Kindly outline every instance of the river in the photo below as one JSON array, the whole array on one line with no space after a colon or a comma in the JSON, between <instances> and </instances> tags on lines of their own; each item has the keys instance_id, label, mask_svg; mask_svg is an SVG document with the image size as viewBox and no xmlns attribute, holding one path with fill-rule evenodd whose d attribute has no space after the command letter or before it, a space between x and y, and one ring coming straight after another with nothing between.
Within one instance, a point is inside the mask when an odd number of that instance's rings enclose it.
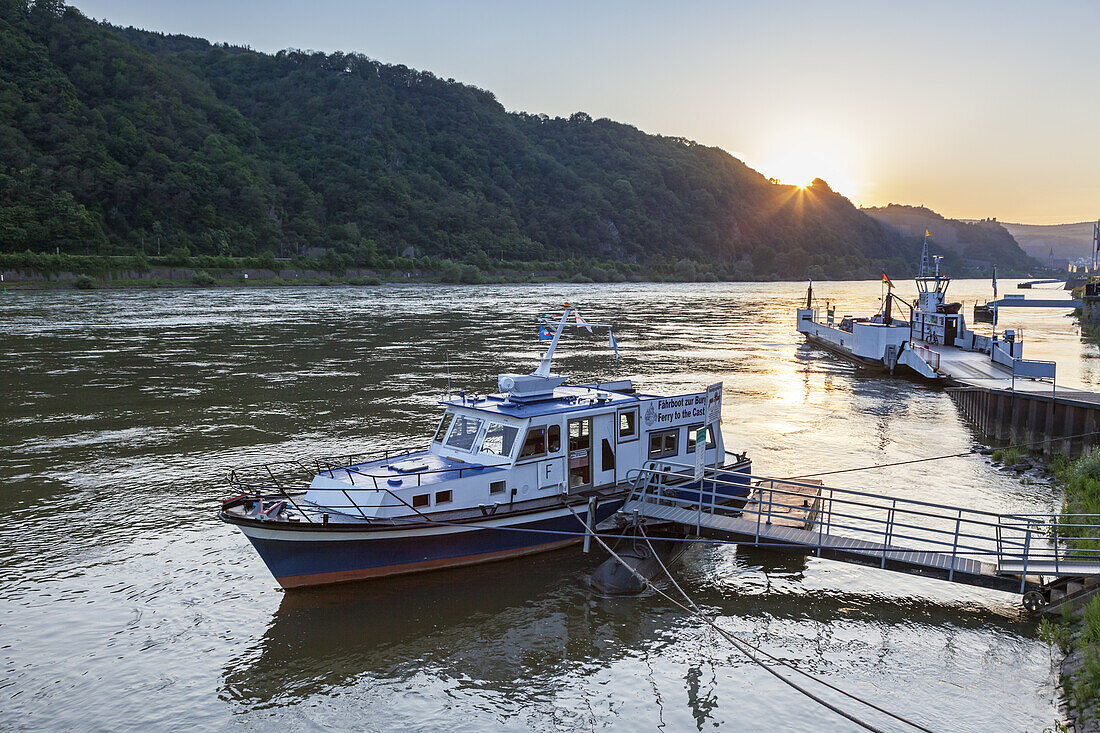
<instances>
[{"instance_id":1,"label":"river","mask_svg":"<svg viewBox=\"0 0 1100 733\"><path fill-rule=\"evenodd\" d=\"M436 422L438 396L449 387L491 392L497 373L532 369L539 349L534 318L569 299L586 319L614 323L621 357L616 363L603 337L567 336L554 367L576 381L629 376L650 393L691 389L724 381L726 447L750 452L757 474L790 475L966 451L979 440L941 390L856 369L802 343L792 326L804 284L774 283L176 289L12 292L0 298L0 372L5 386L0 439L0 726L10 729L269 729L277 727L474 731L592 729L849 729L852 725L777 681L660 596L607 600L588 591L583 578L602 558L571 549L516 561L304 592L282 592L243 536L215 517L229 467L268 458L353 453L424 441ZM843 688L938 730L1039 730L1056 720L1056 682L1049 649L1012 595L816 559L712 545L690 549L673 568L684 589L726 628ZM997 511L1049 511L1059 504L1054 488L1005 475L975 456L839 476L830 483ZM1027 357L1059 360L1059 381L1100 388L1099 353L1063 311L1016 311L999 325L1023 329ZM840 303L838 313L864 314L877 309L878 282L818 283L817 296ZM988 294L987 282L958 281L951 294L969 305ZM859 712L890 731L890 720ZM899 295L912 297L912 283L899 283Z\"/></svg>"}]
</instances>

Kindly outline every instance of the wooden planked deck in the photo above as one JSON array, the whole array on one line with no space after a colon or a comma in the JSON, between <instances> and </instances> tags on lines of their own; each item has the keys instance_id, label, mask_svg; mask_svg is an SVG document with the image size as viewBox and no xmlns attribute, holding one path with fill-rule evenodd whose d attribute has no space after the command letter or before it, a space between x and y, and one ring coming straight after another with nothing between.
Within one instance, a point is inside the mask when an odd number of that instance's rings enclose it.
<instances>
[{"instance_id":1,"label":"wooden planked deck","mask_svg":"<svg viewBox=\"0 0 1100 733\"><path fill-rule=\"evenodd\" d=\"M811 529L817 517L821 504L820 490L824 483L820 480L804 479L797 484L776 480L759 481L750 494L742 510L745 515L755 515L762 512L770 515L770 524L801 529Z\"/></svg>"}]
</instances>

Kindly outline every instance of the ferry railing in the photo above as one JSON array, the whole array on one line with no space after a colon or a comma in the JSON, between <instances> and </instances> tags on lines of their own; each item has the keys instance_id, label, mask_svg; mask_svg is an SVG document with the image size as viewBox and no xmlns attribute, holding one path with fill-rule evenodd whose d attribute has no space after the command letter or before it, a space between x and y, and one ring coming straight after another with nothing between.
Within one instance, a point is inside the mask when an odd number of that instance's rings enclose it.
<instances>
[{"instance_id":1,"label":"ferry railing","mask_svg":"<svg viewBox=\"0 0 1100 733\"><path fill-rule=\"evenodd\" d=\"M698 533L704 514L725 515L746 520L754 527L752 544L769 544L767 527L778 518L790 519L793 509L804 515L807 534L798 547L820 555L828 537L861 540L881 546L881 565L885 567L890 551L933 552L951 557L949 579L953 578L958 558L989 560L1022 568L1009 574L1021 576L1021 591L1025 585L1029 567L1053 568L1055 574L1100 570L1100 515L1008 515L917 500L749 474L739 475L757 481L769 481L771 487L757 490L756 501L741 506L722 504L730 492L718 492L719 488L744 490L744 483L720 478L716 473L704 480L715 482L711 491L701 491L697 498L686 498L661 487L660 478L636 476L636 490L631 499L693 510ZM639 471L661 474L667 483L683 479L683 473L647 468ZM809 488L820 491L816 507L806 507L807 495L794 488Z\"/></svg>"}]
</instances>

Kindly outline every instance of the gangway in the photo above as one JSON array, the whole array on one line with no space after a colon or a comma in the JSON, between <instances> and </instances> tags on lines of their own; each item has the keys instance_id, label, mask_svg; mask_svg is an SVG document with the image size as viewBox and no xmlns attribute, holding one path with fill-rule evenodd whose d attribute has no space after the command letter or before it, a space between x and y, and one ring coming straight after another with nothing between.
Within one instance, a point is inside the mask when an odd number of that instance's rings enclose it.
<instances>
[{"instance_id":1,"label":"gangway","mask_svg":"<svg viewBox=\"0 0 1100 733\"><path fill-rule=\"evenodd\" d=\"M741 475L734 482L708 467L698 497L669 487L690 477L693 467L660 462L632 472L633 488L618 516L619 523L676 524L700 536L743 545L766 547L1020 594L1028 610L1038 610L1051 601L1053 589L1066 587L1067 580L1100 575L1100 538L1100 515L1001 514L842 488L822 486L814 482ZM752 502L729 503L718 488L744 488L745 480L768 485ZM791 525L792 511L808 517L801 527ZM812 504L807 503L807 489L821 492Z\"/></svg>"}]
</instances>

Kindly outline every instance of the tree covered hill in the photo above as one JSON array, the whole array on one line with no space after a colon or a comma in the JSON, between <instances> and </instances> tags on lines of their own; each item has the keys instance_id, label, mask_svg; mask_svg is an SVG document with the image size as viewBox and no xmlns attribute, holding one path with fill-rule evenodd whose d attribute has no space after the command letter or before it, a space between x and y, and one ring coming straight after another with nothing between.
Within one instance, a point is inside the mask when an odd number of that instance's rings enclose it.
<instances>
[{"instance_id":1,"label":"tree covered hill","mask_svg":"<svg viewBox=\"0 0 1100 733\"><path fill-rule=\"evenodd\" d=\"M0 251L53 251L132 255L149 239L192 254L285 255L325 248L336 263L383 267L396 253L488 265L490 260L626 263L659 268L687 260L723 277L840 277L912 272L919 250L919 237L904 237L864 214L820 180L807 189L776 185L723 151L681 139L646 134L632 127L578 113L566 119L506 111L489 92L399 65L383 65L360 54L285 51L274 55L92 21L56 0L0 0Z\"/></svg>"},{"instance_id":2,"label":"tree covered hill","mask_svg":"<svg viewBox=\"0 0 1100 733\"><path fill-rule=\"evenodd\" d=\"M998 265L1001 272L1012 271L1017 272L1039 267L1038 263L1027 254L1009 231L996 220L975 221L971 222L949 219L925 207L890 204L884 207L871 207L862 209L865 213L905 236L920 236L926 231L930 232L932 241L963 258L967 263L985 266Z\"/></svg>"}]
</instances>

